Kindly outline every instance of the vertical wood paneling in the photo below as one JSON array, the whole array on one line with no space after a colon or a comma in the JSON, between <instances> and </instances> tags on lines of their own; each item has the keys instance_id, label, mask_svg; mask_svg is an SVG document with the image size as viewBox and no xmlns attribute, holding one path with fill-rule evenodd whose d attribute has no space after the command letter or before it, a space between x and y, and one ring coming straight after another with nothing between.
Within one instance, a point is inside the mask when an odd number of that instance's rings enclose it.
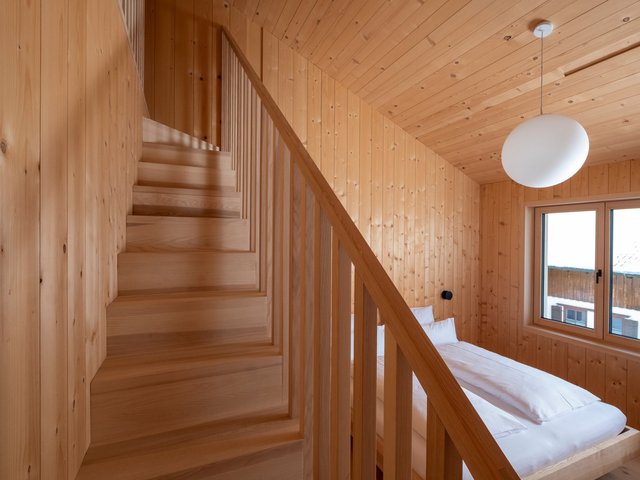
<instances>
[{"instance_id":1,"label":"vertical wood paneling","mask_svg":"<svg viewBox=\"0 0 640 480\"><path fill-rule=\"evenodd\" d=\"M175 0L156 0L156 10L155 47L153 51L154 59L154 97L153 101L154 107L154 120L173 127L175 120L175 98L176 94L175 85L175 42L174 38L175 32Z\"/></svg>"},{"instance_id":2,"label":"vertical wood paneling","mask_svg":"<svg viewBox=\"0 0 640 480\"><path fill-rule=\"evenodd\" d=\"M405 225L405 200L406 168L407 160L406 158L407 134L396 125L393 128L395 154L393 165L394 178L393 183L394 187L393 192L392 214L391 218L393 235L392 240L392 247L391 251L393 270L392 278L397 288L403 295L405 294L404 275L404 270L405 266L404 259Z\"/></svg>"},{"instance_id":3,"label":"vertical wood paneling","mask_svg":"<svg viewBox=\"0 0 640 480\"><path fill-rule=\"evenodd\" d=\"M481 291L481 315L480 342L484 345L519 360L536 366L586 388L601 398L621 408L628 415L631 426L638 426L635 382L631 381L632 373L637 371L637 364L622 357L573 343L521 331L522 315L521 293L523 286L523 276L524 202L552 199L569 200L607 194L619 194L623 196L639 190L635 161L622 161L608 164L586 167L569 181L552 188L539 190L523 188L511 182L482 185L481 190L482 217L481 222L481 274L484 282ZM504 316L504 305L509 305L508 318Z\"/></svg>"},{"instance_id":4,"label":"vertical wood paneling","mask_svg":"<svg viewBox=\"0 0 640 480\"><path fill-rule=\"evenodd\" d=\"M68 113L68 71L64 58L67 54L69 13L67 1L53 0L42 5L42 56L41 67L42 77L49 80L41 84L41 106L40 207L41 263L40 300L46 307L41 310L40 370L41 382L41 458L42 478L54 479L67 477L66 455L67 451L67 359L65 354L67 350L67 223L68 213L67 208L68 186L67 172L68 140L66 133Z\"/></svg>"},{"instance_id":5,"label":"vertical wood paneling","mask_svg":"<svg viewBox=\"0 0 640 480\"><path fill-rule=\"evenodd\" d=\"M145 0L145 29L144 42L145 46L144 67L146 74L144 78L144 89L149 113L152 119L155 117L155 44L156 12L156 0Z\"/></svg>"},{"instance_id":6,"label":"vertical wood paneling","mask_svg":"<svg viewBox=\"0 0 640 480\"><path fill-rule=\"evenodd\" d=\"M337 82L335 84L335 110L334 137L335 141L334 148L334 154L333 189L340 200L343 206L347 207L347 166L348 144L348 92L346 88Z\"/></svg>"},{"instance_id":7,"label":"vertical wood paneling","mask_svg":"<svg viewBox=\"0 0 640 480\"><path fill-rule=\"evenodd\" d=\"M348 112L347 129L347 143L348 147L345 166L346 196L346 205L349 212L356 225L360 226L360 169L361 163L360 152L360 99L349 91L347 107Z\"/></svg>"},{"instance_id":8,"label":"vertical wood paneling","mask_svg":"<svg viewBox=\"0 0 640 480\"><path fill-rule=\"evenodd\" d=\"M220 32L213 28L209 20L212 15L211 2L206 0L194 0L194 49L193 56L194 60L193 89L193 131L186 131L203 140L216 144L220 144L220 120L219 116L220 94L220 83L219 79L220 71L219 48ZM178 94L176 98L182 98L182 94ZM150 94L147 90L147 99Z\"/></svg>"},{"instance_id":9,"label":"vertical wood paneling","mask_svg":"<svg viewBox=\"0 0 640 480\"><path fill-rule=\"evenodd\" d=\"M84 272L86 249L85 233L86 203L86 171L87 133L85 129L86 122L87 86L85 82L87 66L86 60L87 12L87 3L83 0L70 0L69 5L70 18L69 25L69 75L68 79L69 91L75 96L70 105L67 135L68 141L68 242L67 246L68 264L68 309L67 314L68 336L68 396L67 400L68 420L68 458L69 472L73 473L79 468L88 442L89 390L89 383L86 378L86 346L85 342L86 330L86 301ZM135 100L134 95L129 95L129 100Z\"/></svg>"},{"instance_id":10,"label":"vertical wood paneling","mask_svg":"<svg viewBox=\"0 0 640 480\"><path fill-rule=\"evenodd\" d=\"M0 328L0 449L0 478L40 478L40 384L39 377L40 309L39 288L40 238L39 227L40 207L39 184L40 128L41 100L40 94L41 2L4 1L0 20L0 52L5 63L0 79L0 180Z\"/></svg>"},{"instance_id":11,"label":"vertical wood paneling","mask_svg":"<svg viewBox=\"0 0 640 480\"><path fill-rule=\"evenodd\" d=\"M334 184L335 132L334 128L335 124L335 82L322 71L321 76L322 87L321 85L321 115L322 135L321 160L316 162L320 167L322 172L329 183L333 188Z\"/></svg>"},{"instance_id":12,"label":"vertical wood paneling","mask_svg":"<svg viewBox=\"0 0 640 480\"><path fill-rule=\"evenodd\" d=\"M372 140L372 156L371 160L372 192L371 215L371 238L369 243L376 254L378 259L382 261L383 215L382 217L384 184L383 180L384 148L384 121L382 116L378 111L373 111L372 116L372 128L371 132Z\"/></svg>"},{"instance_id":13,"label":"vertical wood paneling","mask_svg":"<svg viewBox=\"0 0 640 480\"><path fill-rule=\"evenodd\" d=\"M355 178L358 183L359 191L359 197L356 201L356 206L359 210L359 223L360 229L366 241L371 245L372 204L372 110L370 106L364 102L360 102L359 123L359 170Z\"/></svg>"},{"instance_id":14,"label":"vertical wood paneling","mask_svg":"<svg viewBox=\"0 0 640 480\"><path fill-rule=\"evenodd\" d=\"M175 31L174 38L175 61L174 79L175 91L181 94L173 96L174 106L174 121L172 126L181 131L186 132L194 131L194 43L195 39L194 32L194 0L182 0L176 3L174 26Z\"/></svg>"},{"instance_id":15,"label":"vertical wood paneling","mask_svg":"<svg viewBox=\"0 0 640 480\"><path fill-rule=\"evenodd\" d=\"M220 145L220 94L221 88L220 65L220 29L214 27L214 9L216 2L211 0L146 0L145 45L144 53L145 72L144 87L151 118L216 145ZM257 41L254 37L257 32L253 29L249 35L243 18L241 24L234 23L235 30L240 30L243 46L252 45ZM228 9L220 7L215 18L220 23L228 25Z\"/></svg>"},{"instance_id":16,"label":"vertical wood paneling","mask_svg":"<svg viewBox=\"0 0 640 480\"><path fill-rule=\"evenodd\" d=\"M477 338L477 331L480 278L479 262L480 236L478 221L480 213L480 190L477 184L428 149L316 66L300 57L269 32L263 31L261 70L263 81L330 184L411 306L434 304L438 318L456 315L461 339L473 340ZM239 42L249 49L245 36L252 24L240 26L231 6L232 18L237 24L231 34L244 36ZM454 291L454 301L443 302L439 293L446 288ZM214 17L225 14L220 7L214 9Z\"/></svg>"},{"instance_id":17,"label":"vertical wood paneling","mask_svg":"<svg viewBox=\"0 0 640 480\"><path fill-rule=\"evenodd\" d=\"M640 362L633 361L629 360L627 364L627 376L629 380L627 386L627 409L626 414L628 418L628 423L631 425L640 425L640 382L637 380L640 379Z\"/></svg>"},{"instance_id":18,"label":"vertical wood paneling","mask_svg":"<svg viewBox=\"0 0 640 480\"><path fill-rule=\"evenodd\" d=\"M306 91L308 96L306 104L307 106L307 143L306 147L317 165L321 168L320 162L322 157L322 144L323 132L322 117L323 113L322 88L322 73L315 65L308 63L307 66L308 69L307 78L308 85Z\"/></svg>"},{"instance_id":19,"label":"vertical wood paneling","mask_svg":"<svg viewBox=\"0 0 640 480\"><path fill-rule=\"evenodd\" d=\"M105 308L115 295L115 259L124 242L124 231L141 143L143 98L135 62L118 2L86 2L82 0L54 0L46 2L7 1L0 22L0 48L7 63L0 90L0 137L3 145L0 162L2 224L0 228L0 425L0 478L74 478L89 443L88 395L90 382L106 351Z\"/></svg>"}]
</instances>

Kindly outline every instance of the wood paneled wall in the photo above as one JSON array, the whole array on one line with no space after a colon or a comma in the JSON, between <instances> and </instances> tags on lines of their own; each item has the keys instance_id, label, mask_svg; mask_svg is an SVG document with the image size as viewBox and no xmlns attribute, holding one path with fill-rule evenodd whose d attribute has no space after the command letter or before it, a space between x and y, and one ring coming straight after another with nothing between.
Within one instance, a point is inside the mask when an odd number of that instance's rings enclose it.
<instances>
[{"instance_id":1,"label":"wood paneled wall","mask_svg":"<svg viewBox=\"0 0 640 480\"><path fill-rule=\"evenodd\" d=\"M144 100L117 0L48 0L44 2L4 1L0 21L0 48L5 62L0 75L0 212L0 479L74 479L89 442L89 384L106 353L106 305L117 295L116 254L124 247L126 214L131 204L131 190L140 153L142 118Z\"/></svg>"},{"instance_id":2,"label":"wood paneled wall","mask_svg":"<svg viewBox=\"0 0 640 480\"><path fill-rule=\"evenodd\" d=\"M145 0L119 0L123 14L134 58L137 66L139 79L144 82L144 70L145 60L144 56L145 38Z\"/></svg>"},{"instance_id":3,"label":"wood paneled wall","mask_svg":"<svg viewBox=\"0 0 640 480\"><path fill-rule=\"evenodd\" d=\"M145 92L150 118L219 146L220 134L219 106L220 102L220 31L213 28L213 0L146 0L145 43Z\"/></svg>"},{"instance_id":4,"label":"wood paneled wall","mask_svg":"<svg viewBox=\"0 0 640 480\"><path fill-rule=\"evenodd\" d=\"M214 21L227 27L254 67L307 149L322 171L410 306L433 304L438 318L455 316L460 337L475 342L477 335L479 290L479 186L462 173L408 134L328 75L233 8L224 7L224 2L214 1ZM443 301L439 294L445 289L454 291L454 301Z\"/></svg>"},{"instance_id":5,"label":"wood paneled wall","mask_svg":"<svg viewBox=\"0 0 640 480\"><path fill-rule=\"evenodd\" d=\"M538 190L526 188L509 181L481 186L481 268L482 274L480 340L482 346L550 372L588 389L601 398L625 411L632 426L640 427L640 362L598 349L585 348L581 345L523 331L522 324L523 307L521 296L523 281L524 201L589 198L605 194L620 194L621 198L630 192L640 193L640 161L633 160L584 168L570 180L556 187Z\"/></svg>"}]
</instances>

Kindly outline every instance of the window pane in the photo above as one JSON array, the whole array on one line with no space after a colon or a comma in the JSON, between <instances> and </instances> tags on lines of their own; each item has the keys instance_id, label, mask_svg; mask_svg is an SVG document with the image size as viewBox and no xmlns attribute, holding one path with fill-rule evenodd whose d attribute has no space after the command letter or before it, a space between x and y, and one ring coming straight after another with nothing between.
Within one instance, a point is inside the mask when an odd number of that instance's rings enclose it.
<instances>
[{"instance_id":1,"label":"window pane","mask_svg":"<svg viewBox=\"0 0 640 480\"><path fill-rule=\"evenodd\" d=\"M610 299L610 334L639 339L640 310L640 208L611 210L611 246Z\"/></svg>"},{"instance_id":2,"label":"window pane","mask_svg":"<svg viewBox=\"0 0 640 480\"><path fill-rule=\"evenodd\" d=\"M542 251L541 306L542 316L550 320L585 328L594 329L594 308L596 285L595 268L596 210L585 211L550 213L544 214L542 219L543 245Z\"/></svg>"}]
</instances>

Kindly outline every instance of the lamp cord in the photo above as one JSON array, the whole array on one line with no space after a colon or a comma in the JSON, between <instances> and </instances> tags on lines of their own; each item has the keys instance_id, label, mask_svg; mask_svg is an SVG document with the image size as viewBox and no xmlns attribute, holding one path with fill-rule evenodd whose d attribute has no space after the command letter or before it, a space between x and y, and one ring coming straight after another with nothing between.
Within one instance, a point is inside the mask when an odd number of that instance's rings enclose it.
<instances>
[{"instance_id":1,"label":"lamp cord","mask_svg":"<svg viewBox=\"0 0 640 480\"><path fill-rule=\"evenodd\" d=\"M543 48L544 34L542 34L540 38L541 38L541 52L540 56L541 62L540 83L540 115L543 115Z\"/></svg>"}]
</instances>

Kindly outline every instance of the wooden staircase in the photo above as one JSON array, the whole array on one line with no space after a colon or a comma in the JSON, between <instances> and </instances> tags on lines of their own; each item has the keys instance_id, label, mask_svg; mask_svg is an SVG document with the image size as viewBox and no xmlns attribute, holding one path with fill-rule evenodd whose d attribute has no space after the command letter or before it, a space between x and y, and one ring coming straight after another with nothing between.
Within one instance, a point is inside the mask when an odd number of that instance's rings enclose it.
<instances>
[{"instance_id":1,"label":"wooden staircase","mask_svg":"<svg viewBox=\"0 0 640 480\"><path fill-rule=\"evenodd\" d=\"M343 478L370 480L376 477L376 461L382 459L385 479L411 479L411 393L413 373L428 395L428 427L425 452L430 480L461 479L464 462L475 479L512 480L519 478L382 266L244 55L225 32L222 39L222 145L230 154L155 123L145 122L143 156L133 198L133 215L128 218L126 250L118 258L119 295L108 309L107 357L91 384L91 445L78 476L80 480L208 479L213 480L283 480ZM385 321L383 442L376 428L376 322Z\"/></svg>"},{"instance_id":2,"label":"wooden staircase","mask_svg":"<svg viewBox=\"0 0 640 480\"><path fill-rule=\"evenodd\" d=\"M77 479L93 479L298 479L302 477L302 441L298 422L290 419L281 347L274 345L268 312L269 302L260 280L258 254L251 241L250 222L242 216L242 196L236 189L237 181L230 155L152 121L145 121L143 157L139 165L138 183L133 187L133 214L127 220L127 248L118 257L119 295L107 310L107 357L91 384L91 444ZM177 146L156 140L179 139Z\"/></svg>"}]
</instances>

